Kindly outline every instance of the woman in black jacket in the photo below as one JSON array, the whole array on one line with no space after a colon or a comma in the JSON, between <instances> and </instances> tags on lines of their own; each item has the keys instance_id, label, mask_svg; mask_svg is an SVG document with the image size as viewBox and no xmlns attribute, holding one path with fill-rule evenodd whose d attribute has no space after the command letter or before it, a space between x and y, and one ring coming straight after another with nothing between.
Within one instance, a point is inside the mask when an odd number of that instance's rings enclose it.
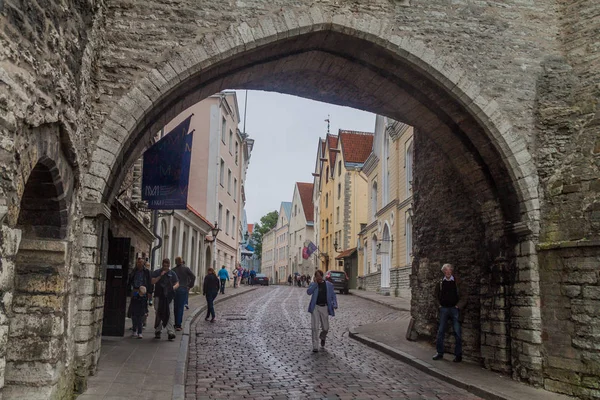
<instances>
[{"instance_id":1,"label":"woman in black jacket","mask_svg":"<svg viewBox=\"0 0 600 400\"><path fill-rule=\"evenodd\" d=\"M205 320L208 321L212 315L211 324L215 321L214 301L217 296L218 292L220 288L220 282L218 277L217 277L213 268L209 268L206 276L203 283L203 293L206 297L207 305L207 312Z\"/></svg>"}]
</instances>

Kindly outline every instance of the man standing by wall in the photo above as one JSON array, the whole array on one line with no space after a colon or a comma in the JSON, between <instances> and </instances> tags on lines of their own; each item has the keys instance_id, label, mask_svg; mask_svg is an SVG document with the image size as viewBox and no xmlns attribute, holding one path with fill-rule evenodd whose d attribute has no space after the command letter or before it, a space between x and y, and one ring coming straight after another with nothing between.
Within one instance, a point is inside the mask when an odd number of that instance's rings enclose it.
<instances>
[{"instance_id":1,"label":"man standing by wall","mask_svg":"<svg viewBox=\"0 0 600 400\"><path fill-rule=\"evenodd\" d=\"M196 277L189 267L187 267L181 257L175 257L176 267L172 269L176 274L179 281L179 286L175 292L174 304L175 316L175 330L180 331L182 330L182 322L184 307L188 302L189 291L194 285Z\"/></svg>"},{"instance_id":2,"label":"man standing by wall","mask_svg":"<svg viewBox=\"0 0 600 400\"><path fill-rule=\"evenodd\" d=\"M441 281L435 287L435 294L440 306L439 312L440 320L437 338L437 353L433 356L433 360L439 360L443 358L444 350L444 341L446 330L447 320L452 320L455 339L455 355L454 362L462 362L462 343L460 319L467 301L467 293L460 281L453 274L453 266L450 264L444 264L441 269L444 275Z\"/></svg>"}]
</instances>

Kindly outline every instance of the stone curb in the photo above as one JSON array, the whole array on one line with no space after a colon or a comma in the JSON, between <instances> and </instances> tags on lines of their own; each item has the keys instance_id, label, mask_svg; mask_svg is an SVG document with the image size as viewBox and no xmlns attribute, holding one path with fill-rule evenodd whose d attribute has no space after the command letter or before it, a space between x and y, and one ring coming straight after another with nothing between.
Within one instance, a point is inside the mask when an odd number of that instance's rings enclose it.
<instances>
[{"instance_id":1,"label":"stone curb","mask_svg":"<svg viewBox=\"0 0 600 400\"><path fill-rule=\"evenodd\" d=\"M182 336L178 353L173 386L172 396L172 400L185 400L185 382L189 350L190 334L190 326L196 319L201 312L206 311L207 306L205 305L194 310L185 320L182 332ZM215 305L241 295L247 294L259 288L255 287L240 293L233 294L223 299L219 299L215 300Z\"/></svg>"},{"instance_id":2,"label":"stone curb","mask_svg":"<svg viewBox=\"0 0 600 400\"><path fill-rule=\"evenodd\" d=\"M357 294L350 290L350 294L365 300L373 302L399 311L406 311L411 312L410 307L408 308L396 306L383 301L378 300L370 297L364 296Z\"/></svg>"},{"instance_id":3,"label":"stone curb","mask_svg":"<svg viewBox=\"0 0 600 400\"><path fill-rule=\"evenodd\" d=\"M422 371L434 377L456 386L485 399L494 400L515 400L515 399L493 391L493 390L472 384L456 378L436 368L432 365L409 354L382 343L366 337L358 333L353 328L349 330L349 337L354 339L370 347L380 351L390 356Z\"/></svg>"}]
</instances>

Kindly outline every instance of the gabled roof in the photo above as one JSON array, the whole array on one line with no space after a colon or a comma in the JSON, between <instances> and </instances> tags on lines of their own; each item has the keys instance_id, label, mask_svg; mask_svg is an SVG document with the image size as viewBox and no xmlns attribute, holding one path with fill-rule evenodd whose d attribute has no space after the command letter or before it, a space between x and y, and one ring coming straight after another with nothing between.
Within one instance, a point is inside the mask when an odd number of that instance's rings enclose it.
<instances>
[{"instance_id":1,"label":"gabled roof","mask_svg":"<svg viewBox=\"0 0 600 400\"><path fill-rule=\"evenodd\" d=\"M297 186L302 205L307 223L314 222L314 214L313 191L313 184L309 183L297 182Z\"/></svg>"},{"instance_id":2,"label":"gabled roof","mask_svg":"<svg viewBox=\"0 0 600 400\"><path fill-rule=\"evenodd\" d=\"M346 163L364 163L371 153L374 139L374 134L369 132L363 132L344 130L339 130L339 136L341 143L341 149Z\"/></svg>"},{"instance_id":3,"label":"gabled roof","mask_svg":"<svg viewBox=\"0 0 600 400\"><path fill-rule=\"evenodd\" d=\"M284 211L286 215L287 220L289 221L291 218L291 213L292 203L290 202L282 202L281 205L281 207Z\"/></svg>"},{"instance_id":4,"label":"gabled roof","mask_svg":"<svg viewBox=\"0 0 600 400\"><path fill-rule=\"evenodd\" d=\"M327 143L330 150L329 151L330 176L331 175L333 175L336 162L336 158L337 154L334 150L333 152L332 149L337 149L338 143L338 136L336 136L328 134L327 137Z\"/></svg>"}]
</instances>

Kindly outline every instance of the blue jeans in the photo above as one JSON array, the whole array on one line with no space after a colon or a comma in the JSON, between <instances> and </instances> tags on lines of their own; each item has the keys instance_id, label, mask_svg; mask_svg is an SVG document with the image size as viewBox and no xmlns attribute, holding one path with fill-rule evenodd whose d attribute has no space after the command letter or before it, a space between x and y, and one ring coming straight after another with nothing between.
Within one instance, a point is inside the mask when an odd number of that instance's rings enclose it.
<instances>
[{"instance_id":1,"label":"blue jeans","mask_svg":"<svg viewBox=\"0 0 600 400\"><path fill-rule=\"evenodd\" d=\"M214 291L206 293L207 306L207 310L206 319L210 317L215 318L214 301L219 293L217 291Z\"/></svg>"},{"instance_id":2,"label":"blue jeans","mask_svg":"<svg viewBox=\"0 0 600 400\"><path fill-rule=\"evenodd\" d=\"M182 327L182 322L185 304L187 304L188 300L188 288L184 287L179 287L175 292L174 302L175 322L175 327Z\"/></svg>"},{"instance_id":3,"label":"blue jeans","mask_svg":"<svg viewBox=\"0 0 600 400\"><path fill-rule=\"evenodd\" d=\"M461 328L459 320L459 309L455 307L441 307L439 311L440 321L437 336L437 344L436 346L438 354L444 354L444 341L448 319L452 320L455 339L456 340L455 349L455 356L462 356L462 345Z\"/></svg>"}]
</instances>

